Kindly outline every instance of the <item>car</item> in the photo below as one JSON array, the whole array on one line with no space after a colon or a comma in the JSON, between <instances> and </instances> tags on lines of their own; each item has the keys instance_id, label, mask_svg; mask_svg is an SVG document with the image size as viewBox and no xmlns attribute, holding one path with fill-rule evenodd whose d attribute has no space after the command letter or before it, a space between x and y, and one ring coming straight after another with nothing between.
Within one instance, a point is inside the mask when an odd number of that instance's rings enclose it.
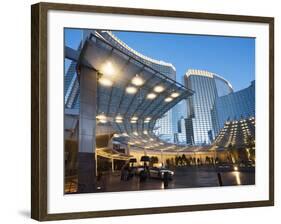
<instances>
[{"instance_id":1,"label":"car","mask_svg":"<svg viewBox=\"0 0 281 224\"><path fill-rule=\"evenodd\" d=\"M172 179L174 175L174 172L168 169L164 168L152 167L153 168L149 168L149 177L152 178L157 178L163 180L164 178L165 173L169 174L168 175L169 180L173 180Z\"/></svg>"},{"instance_id":2,"label":"car","mask_svg":"<svg viewBox=\"0 0 281 224\"><path fill-rule=\"evenodd\" d=\"M219 170L226 171L237 171L239 170L239 166L235 164L227 163L219 163L218 165L217 163L217 167Z\"/></svg>"},{"instance_id":3,"label":"car","mask_svg":"<svg viewBox=\"0 0 281 224\"><path fill-rule=\"evenodd\" d=\"M136 167L136 169L135 174L138 175L143 171L144 171L145 167L144 169L144 166L140 166Z\"/></svg>"}]
</instances>

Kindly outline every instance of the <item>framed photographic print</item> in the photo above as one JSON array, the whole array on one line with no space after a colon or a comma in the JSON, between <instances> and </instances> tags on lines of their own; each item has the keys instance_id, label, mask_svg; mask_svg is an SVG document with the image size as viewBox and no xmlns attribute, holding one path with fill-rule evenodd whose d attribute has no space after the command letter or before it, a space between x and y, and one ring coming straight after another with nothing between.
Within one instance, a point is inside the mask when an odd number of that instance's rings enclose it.
<instances>
[{"instance_id":1,"label":"framed photographic print","mask_svg":"<svg viewBox=\"0 0 281 224\"><path fill-rule=\"evenodd\" d=\"M32 6L32 170L32 218L42 221L51 220L131 215L264 206L272 206L274 202L274 18L189 12L48 3L39 3Z\"/></svg>"}]
</instances>

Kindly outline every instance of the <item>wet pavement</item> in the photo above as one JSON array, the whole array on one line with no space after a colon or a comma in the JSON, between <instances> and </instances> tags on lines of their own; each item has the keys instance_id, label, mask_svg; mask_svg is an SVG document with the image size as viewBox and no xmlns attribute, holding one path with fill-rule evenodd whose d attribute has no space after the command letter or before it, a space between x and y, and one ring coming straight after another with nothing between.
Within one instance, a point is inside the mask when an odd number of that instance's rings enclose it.
<instances>
[{"instance_id":1,"label":"wet pavement","mask_svg":"<svg viewBox=\"0 0 281 224\"><path fill-rule=\"evenodd\" d=\"M169 189L184 188L211 187L215 187L219 186L218 173L220 173L223 186L248 185L255 185L255 168L247 168L239 171L219 170L215 168L211 167L178 167L174 170L175 174L173 180L169 181L168 187L164 188L164 183L162 180L154 178L148 178L145 182L140 182L139 177L135 176L129 180L125 181L120 179L120 172L117 172L109 174L104 174L98 182L98 192L113 192L126 191L149 190Z\"/></svg>"}]
</instances>

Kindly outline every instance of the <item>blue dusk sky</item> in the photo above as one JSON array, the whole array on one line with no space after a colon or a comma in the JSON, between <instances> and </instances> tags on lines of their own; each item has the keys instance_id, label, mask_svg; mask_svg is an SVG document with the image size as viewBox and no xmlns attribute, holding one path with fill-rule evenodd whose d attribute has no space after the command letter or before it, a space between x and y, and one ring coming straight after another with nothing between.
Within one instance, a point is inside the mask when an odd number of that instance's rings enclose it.
<instances>
[{"instance_id":1,"label":"blue dusk sky","mask_svg":"<svg viewBox=\"0 0 281 224\"><path fill-rule=\"evenodd\" d=\"M155 33L133 32L119 32L115 31L114 34L129 46L139 52L151 58L172 63L176 67L177 75L177 81L182 83L185 72L189 69L198 69L205 70L216 73L229 81L232 85L235 91L242 89L249 86L251 81L255 79L255 38L228 37L216 36L191 35L181 34L163 34ZM76 49L82 37L82 32L78 29L65 29L65 41L66 45Z\"/></svg>"}]
</instances>

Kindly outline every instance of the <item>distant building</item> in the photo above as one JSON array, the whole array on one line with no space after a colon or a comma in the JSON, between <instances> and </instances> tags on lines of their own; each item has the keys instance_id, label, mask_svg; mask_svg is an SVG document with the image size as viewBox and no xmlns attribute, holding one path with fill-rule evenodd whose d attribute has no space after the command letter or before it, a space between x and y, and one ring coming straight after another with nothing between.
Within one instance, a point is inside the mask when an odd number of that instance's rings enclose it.
<instances>
[{"instance_id":1,"label":"distant building","mask_svg":"<svg viewBox=\"0 0 281 224\"><path fill-rule=\"evenodd\" d=\"M187 111L186 128L187 144L196 145L205 145L210 144L214 140L215 136L212 119L211 112L216 99L222 96L232 93L233 91L231 84L226 80L218 75L207 71L191 69L186 72L185 78L184 76L185 87L191 89L196 92L192 96L187 99Z\"/></svg>"},{"instance_id":2,"label":"distant building","mask_svg":"<svg viewBox=\"0 0 281 224\"><path fill-rule=\"evenodd\" d=\"M241 148L249 146L250 143L254 144L255 138L255 117L250 117L246 119L240 119L228 121L225 122L223 127L220 131L214 142L214 145L218 146L220 148L228 148L232 146L234 146L237 148Z\"/></svg>"},{"instance_id":3,"label":"distant building","mask_svg":"<svg viewBox=\"0 0 281 224\"><path fill-rule=\"evenodd\" d=\"M179 134L179 136L183 136L179 138L181 138L181 142L186 142L186 137L180 134L183 132L179 132L179 130L182 128L178 125L180 125L181 120L187 117L186 106L186 100L182 100L182 101L177 104L177 105L172 108L173 116L172 115L173 123L173 131L174 135L177 134ZM185 130L184 131L185 133Z\"/></svg>"},{"instance_id":4,"label":"distant building","mask_svg":"<svg viewBox=\"0 0 281 224\"><path fill-rule=\"evenodd\" d=\"M177 133L178 135L178 143L181 144L185 144L186 146L186 124L185 119L186 118L182 117L178 120L178 129Z\"/></svg>"},{"instance_id":5,"label":"distant building","mask_svg":"<svg viewBox=\"0 0 281 224\"><path fill-rule=\"evenodd\" d=\"M216 137L222 128L223 128L226 121L246 119L251 117L255 117L255 81L252 81L250 86L246 88L236 92L223 96L216 98L212 112L212 119L214 131Z\"/></svg>"}]
</instances>

